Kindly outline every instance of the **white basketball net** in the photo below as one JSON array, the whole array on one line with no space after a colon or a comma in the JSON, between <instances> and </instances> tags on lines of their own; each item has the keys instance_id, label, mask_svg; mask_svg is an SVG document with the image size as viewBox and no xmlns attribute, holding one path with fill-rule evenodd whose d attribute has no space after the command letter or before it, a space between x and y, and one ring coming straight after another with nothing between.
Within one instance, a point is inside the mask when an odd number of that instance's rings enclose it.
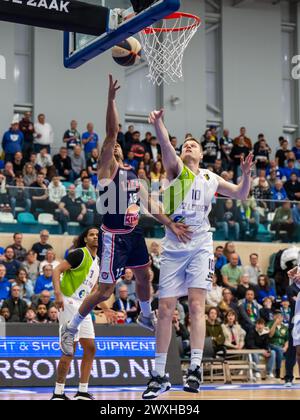
<instances>
[{"instance_id":1,"label":"white basketball net","mask_svg":"<svg viewBox=\"0 0 300 420\"><path fill-rule=\"evenodd\" d=\"M142 47L149 66L149 72L148 77L151 82L159 86L164 82L168 84L182 80L183 76L183 58L184 52L192 38L195 34L201 23L197 18L191 15L186 16L178 13L174 13L171 18L163 19L159 28L152 26L140 32L140 38Z\"/></svg>"}]
</instances>

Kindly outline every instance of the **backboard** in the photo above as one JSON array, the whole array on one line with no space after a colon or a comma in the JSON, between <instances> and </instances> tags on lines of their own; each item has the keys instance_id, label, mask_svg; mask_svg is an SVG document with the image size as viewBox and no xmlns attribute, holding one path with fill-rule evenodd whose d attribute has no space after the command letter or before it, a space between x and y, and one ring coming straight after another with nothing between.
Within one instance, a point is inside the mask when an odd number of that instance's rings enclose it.
<instances>
[{"instance_id":1,"label":"backboard","mask_svg":"<svg viewBox=\"0 0 300 420\"><path fill-rule=\"evenodd\" d=\"M116 26L115 14L113 10L118 9L129 10L131 6L130 0L87 0L86 3L95 4L109 8L111 11L106 23L106 32L100 36L94 36L81 34L73 32L65 32L64 37L64 65L68 68L77 68L98 55L106 51L123 40L139 32L146 27L151 25L172 13L176 11L180 8L180 0L157 0L149 7L141 12L132 16L127 20Z\"/></svg>"}]
</instances>

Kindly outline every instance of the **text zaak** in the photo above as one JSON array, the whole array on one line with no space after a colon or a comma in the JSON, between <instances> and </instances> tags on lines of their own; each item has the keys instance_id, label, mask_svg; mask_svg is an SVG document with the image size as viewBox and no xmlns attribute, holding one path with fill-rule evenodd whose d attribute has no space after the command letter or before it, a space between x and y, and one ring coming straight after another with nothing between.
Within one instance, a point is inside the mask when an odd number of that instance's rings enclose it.
<instances>
[{"instance_id":1,"label":"text zaak","mask_svg":"<svg viewBox=\"0 0 300 420\"><path fill-rule=\"evenodd\" d=\"M25 6L27 6L46 9L49 10L54 10L59 12L68 13L69 13L68 5L69 6L71 1L57 0L8 0L2 0L5 1L10 1L11 3L18 4Z\"/></svg>"}]
</instances>

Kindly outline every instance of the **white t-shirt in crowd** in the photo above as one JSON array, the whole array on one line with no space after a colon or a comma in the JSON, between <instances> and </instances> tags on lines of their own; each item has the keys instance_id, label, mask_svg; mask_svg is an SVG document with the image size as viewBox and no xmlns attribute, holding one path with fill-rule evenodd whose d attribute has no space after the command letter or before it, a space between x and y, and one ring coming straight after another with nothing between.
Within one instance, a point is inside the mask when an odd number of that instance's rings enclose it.
<instances>
[{"instance_id":1,"label":"white t-shirt in crowd","mask_svg":"<svg viewBox=\"0 0 300 420\"><path fill-rule=\"evenodd\" d=\"M35 143L37 144L44 145L52 145L54 141L54 133L52 128L50 124L46 122L45 124L41 124L38 122L34 124L35 131L35 135L40 134L41 136L40 138L36 137L35 139Z\"/></svg>"}]
</instances>

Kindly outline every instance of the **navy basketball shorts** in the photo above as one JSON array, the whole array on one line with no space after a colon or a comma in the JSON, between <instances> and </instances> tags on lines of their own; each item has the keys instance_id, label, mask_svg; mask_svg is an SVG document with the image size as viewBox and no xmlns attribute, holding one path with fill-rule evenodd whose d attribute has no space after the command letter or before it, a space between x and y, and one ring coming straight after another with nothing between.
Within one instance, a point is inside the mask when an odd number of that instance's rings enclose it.
<instances>
[{"instance_id":1,"label":"navy basketball shorts","mask_svg":"<svg viewBox=\"0 0 300 420\"><path fill-rule=\"evenodd\" d=\"M99 239L98 255L100 259L100 272L99 283L113 284L123 275L126 268L136 269L146 267L149 265L149 254L143 234L143 231L139 226L130 233L126 234L116 234L111 232L103 231L100 232Z\"/></svg>"}]
</instances>

